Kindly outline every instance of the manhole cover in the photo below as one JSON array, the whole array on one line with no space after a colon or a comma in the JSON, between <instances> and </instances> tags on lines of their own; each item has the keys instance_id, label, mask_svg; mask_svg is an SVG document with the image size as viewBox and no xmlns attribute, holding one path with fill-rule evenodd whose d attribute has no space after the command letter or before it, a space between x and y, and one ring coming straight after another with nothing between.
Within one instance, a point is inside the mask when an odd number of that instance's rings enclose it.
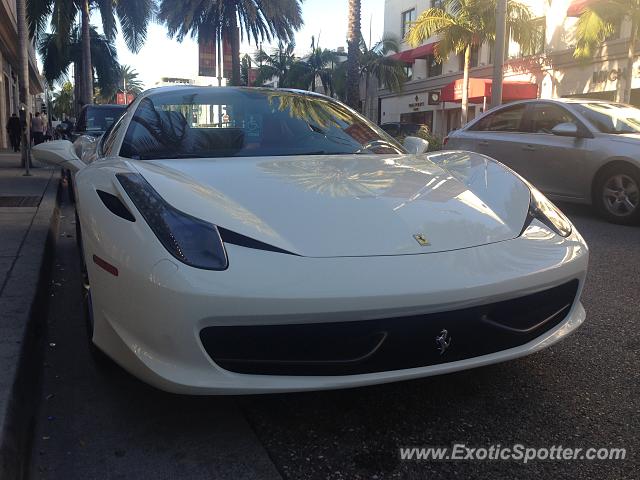
<instances>
[{"instance_id":1,"label":"manhole cover","mask_svg":"<svg viewBox=\"0 0 640 480\"><path fill-rule=\"evenodd\" d=\"M0 196L0 207L38 207L40 202L40 196Z\"/></svg>"}]
</instances>

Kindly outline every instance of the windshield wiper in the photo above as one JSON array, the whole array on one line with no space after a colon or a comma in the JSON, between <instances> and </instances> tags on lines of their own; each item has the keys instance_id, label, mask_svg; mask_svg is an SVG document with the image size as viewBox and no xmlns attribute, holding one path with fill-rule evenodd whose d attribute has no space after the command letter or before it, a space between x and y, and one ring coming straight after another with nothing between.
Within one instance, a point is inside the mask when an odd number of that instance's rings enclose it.
<instances>
[{"instance_id":1,"label":"windshield wiper","mask_svg":"<svg viewBox=\"0 0 640 480\"><path fill-rule=\"evenodd\" d=\"M178 153L156 153L158 154L153 154L139 155L138 158L140 160L144 160L165 159L167 160L176 159L203 158L203 156L198 154Z\"/></svg>"}]
</instances>

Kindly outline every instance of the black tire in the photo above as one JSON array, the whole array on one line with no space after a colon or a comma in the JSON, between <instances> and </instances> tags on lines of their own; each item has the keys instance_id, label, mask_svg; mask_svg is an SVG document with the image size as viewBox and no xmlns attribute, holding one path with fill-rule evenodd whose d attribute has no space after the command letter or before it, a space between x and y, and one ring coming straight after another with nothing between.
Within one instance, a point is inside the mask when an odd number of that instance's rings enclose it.
<instances>
[{"instance_id":1,"label":"black tire","mask_svg":"<svg viewBox=\"0 0 640 480\"><path fill-rule=\"evenodd\" d=\"M624 225L635 225L640 223L640 170L630 165L622 164L618 164L608 167L599 173L595 182L593 201L601 216L609 222Z\"/></svg>"},{"instance_id":2,"label":"black tire","mask_svg":"<svg viewBox=\"0 0 640 480\"><path fill-rule=\"evenodd\" d=\"M81 234L81 229L78 216L76 211L75 215L77 244L80 257L81 279L81 290L83 309L83 314L86 326L87 342L90 353L96 365L102 368L113 366L112 360L105 354L93 343L94 325L94 321L92 301L90 283L84 255Z\"/></svg>"},{"instance_id":3,"label":"black tire","mask_svg":"<svg viewBox=\"0 0 640 480\"><path fill-rule=\"evenodd\" d=\"M76 203L75 192L74 188L73 175L70 170L66 170L67 183L68 187L68 193L71 204L75 205Z\"/></svg>"}]
</instances>

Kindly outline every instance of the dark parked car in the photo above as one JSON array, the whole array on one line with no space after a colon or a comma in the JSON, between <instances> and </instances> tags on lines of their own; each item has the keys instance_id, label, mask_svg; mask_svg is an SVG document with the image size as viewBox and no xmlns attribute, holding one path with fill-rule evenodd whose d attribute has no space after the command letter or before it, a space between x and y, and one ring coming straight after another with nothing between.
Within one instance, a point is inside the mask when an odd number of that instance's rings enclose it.
<instances>
[{"instance_id":1,"label":"dark parked car","mask_svg":"<svg viewBox=\"0 0 640 480\"><path fill-rule=\"evenodd\" d=\"M427 132L429 131L429 127L427 125L415 123L397 122L389 122L383 124L380 126L384 131L390 135L395 138L403 138L407 136L415 136L422 129Z\"/></svg>"},{"instance_id":2,"label":"dark parked car","mask_svg":"<svg viewBox=\"0 0 640 480\"><path fill-rule=\"evenodd\" d=\"M81 110L72 133L72 141L82 135L89 135L97 137L101 136L125 111L127 106L125 105L106 104L102 105L90 104L92 105L85 105Z\"/></svg>"},{"instance_id":3,"label":"dark parked car","mask_svg":"<svg viewBox=\"0 0 640 480\"><path fill-rule=\"evenodd\" d=\"M629 105L591 99L555 99L516 102L491 110L450 135L445 141L446 149L467 150L482 153L498 160L519 173L552 199L593 205L611 222L629 224L640 222L640 110Z\"/></svg>"}]
</instances>

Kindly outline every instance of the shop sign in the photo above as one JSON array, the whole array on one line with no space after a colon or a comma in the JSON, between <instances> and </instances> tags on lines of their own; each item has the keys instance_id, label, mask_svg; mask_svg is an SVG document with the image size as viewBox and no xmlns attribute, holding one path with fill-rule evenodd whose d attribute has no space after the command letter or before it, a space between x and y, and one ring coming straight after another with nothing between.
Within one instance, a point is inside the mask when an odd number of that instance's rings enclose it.
<instances>
[{"instance_id":1,"label":"shop sign","mask_svg":"<svg viewBox=\"0 0 640 480\"><path fill-rule=\"evenodd\" d=\"M609 82L616 82L620 78L625 78L627 71L626 67L622 69L614 69L598 71L594 71L592 77L592 83L597 84ZM633 76L638 76L639 71L635 71Z\"/></svg>"},{"instance_id":2,"label":"shop sign","mask_svg":"<svg viewBox=\"0 0 640 480\"><path fill-rule=\"evenodd\" d=\"M425 103L424 101L420 101L419 97L416 95L413 102L408 105L412 110L417 112L422 107L424 107Z\"/></svg>"}]
</instances>

